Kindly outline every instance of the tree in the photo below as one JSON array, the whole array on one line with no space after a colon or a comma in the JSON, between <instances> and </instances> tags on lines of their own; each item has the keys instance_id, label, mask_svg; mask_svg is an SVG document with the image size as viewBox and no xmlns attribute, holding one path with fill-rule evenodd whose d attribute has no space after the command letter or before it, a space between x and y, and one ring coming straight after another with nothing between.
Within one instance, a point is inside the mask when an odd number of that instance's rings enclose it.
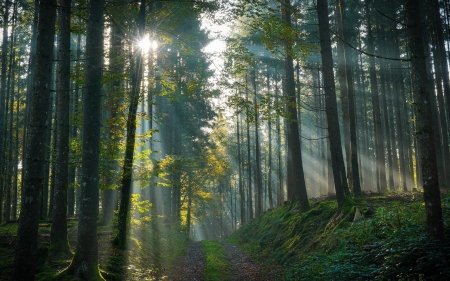
<instances>
[{"instance_id":1,"label":"tree","mask_svg":"<svg viewBox=\"0 0 450 281\"><path fill-rule=\"evenodd\" d=\"M100 141L101 109L103 54L103 0L90 0L88 3L88 13L86 43L86 65L83 96L83 126L82 175L80 191L80 209L76 251L71 263L67 269L60 274L62 275L71 275L84 280L104 280L99 271L98 261L97 221L98 215L99 199L99 163Z\"/></svg>"},{"instance_id":2,"label":"tree","mask_svg":"<svg viewBox=\"0 0 450 281\"><path fill-rule=\"evenodd\" d=\"M56 14L56 0L50 0L41 2L39 17L37 41L35 75L33 80L32 101L30 111L30 116L27 139L27 146L24 154L26 163L23 178L21 209L17 237L17 243L14 261L14 276L16 280L34 280L36 265L36 258L38 235L39 213L41 192L43 188L44 180L44 169L47 137L46 135L47 129L48 101L49 103L52 66L52 61L54 37Z\"/></svg>"},{"instance_id":3,"label":"tree","mask_svg":"<svg viewBox=\"0 0 450 281\"><path fill-rule=\"evenodd\" d=\"M338 41L338 45L341 45L340 49L342 49L343 53L339 55L339 58L344 60L340 70L345 78L339 82L344 83L345 87L341 87L341 97L342 99L343 92L346 91L347 105L343 110L349 110L343 114L348 114L348 124L345 124L346 128L348 125L350 151L346 153L349 160L346 162L350 164L347 168L350 175L349 179L352 183L351 186L355 195L361 195L361 189L359 172L358 155L355 108L355 98L354 83L350 47L344 43L350 41L346 15L345 0L338 0L336 9L337 11L338 32L342 39Z\"/></svg>"},{"instance_id":4,"label":"tree","mask_svg":"<svg viewBox=\"0 0 450 281\"><path fill-rule=\"evenodd\" d=\"M329 26L328 5L327 0L317 0L317 6L321 54L323 79L325 98L325 109L327 118L328 136L330 144L332 168L336 195L339 207L343 205L345 196L349 195L348 187L343 157L338 119L338 115L334 79L332 53Z\"/></svg>"},{"instance_id":5,"label":"tree","mask_svg":"<svg viewBox=\"0 0 450 281\"><path fill-rule=\"evenodd\" d=\"M114 242L120 249L125 249L126 245L127 233L129 221L130 196L132 179L133 167L134 151L136 131L136 116L139 100L142 77L143 73L142 52L138 48L131 75L131 99L128 113L127 126L127 132L125 157L123 166L121 196L118 220L118 232ZM138 39L141 40L144 38L145 24L145 0L141 0L137 22L138 30Z\"/></svg>"},{"instance_id":6,"label":"tree","mask_svg":"<svg viewBox=\"0 0 450 281\"><path fill-rule=\"evenodd\" d=\"M302 157L300 146L299 128L298 124L295 87L293 59L293 42L292 38L284 38L285 73L286 85L286 92L285 94L287 98L286 110L289 116L289 120L287 120L287 165L287 181L288 199L293 200L298 200L302 210L305 211L309 209L309 203L307 195L306 186L303 168ZM291 25L291 12L292 8L290 0L285 0L282 4L284 19L289 27Z\"/></svg>"},{"instance_id":7,"label":"tree","mask_svg":"<svg viewBox=\"0 0 450 281\"><path fill-rule=\"evenodd\" d=\"M444 232L440 194L437 167L431 108L430 96L432 91L429 87L427 80L427 75L424 48L422 34L422 23L421 18L417 16L421 12L419 8L421 3L417 0L409 0L405 2L405 9L408 25L407 31L409 48L411 55L411 76L414 95L415 105L417 111L416 130L416 135L420 152L420 156L426 214L427 233L432 237L439 240L445 240Z\"/></svg>"},{"instance_id":8,"label":"tree","mask_svg":"<svg viewBox=\"0 0 450 281\"><path fill-rule=\"evenodd\" d=\"M369 69L372 99L373 113L374 126L375 138L375 145L376 171L375 169L377 190L381 192L385 192L387 188L385 165L385 154L383 146L384 143L383 138L383 133L381 123L381 115L379 101L378 86L375 63L375 60L373 56L369 56ZM369 4L370 0L366 0L365 3L366 14L367 28L367 49L369 53L373 53L374 49L374 43L372 31L372 24L370 14Z\"/></svg>"},{"instance_id":9,"label":"tree","mask_svg":"<svg viewBox=\"0 0 450 281\"><path fill-rule=\"evenodd\" d=\"M54 188L54 201L52 215L51 240L51 250L57 253L63 252L67 254L71 253L67 236L67 199L68 179L69 145L69 134L70 88L70 14L71 0L61 0L60 5L60 10L58 14L58 19L60 31L59 37L58 54L59 65L58 74L58 91L57 114L58 118L56 126L57 141L56 154L57 152L55 177L56 181Z\"/></svg>"}]
</instances>

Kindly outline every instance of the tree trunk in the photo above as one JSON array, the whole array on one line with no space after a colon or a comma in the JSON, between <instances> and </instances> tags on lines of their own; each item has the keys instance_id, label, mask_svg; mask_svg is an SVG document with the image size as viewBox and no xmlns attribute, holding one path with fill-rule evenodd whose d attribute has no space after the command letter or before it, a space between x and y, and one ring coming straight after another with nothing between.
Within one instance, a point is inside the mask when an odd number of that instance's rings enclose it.
<instances>
[{"instance_id":1,"label":"tree trunk","mask_svg":"<svg viewBox=\"0 0 450 281\"><path fill-rule=\"evenodd\" d=\"M8 0L6 0L4 4L5 8L3 16L3 26L2 43L1 50L2 48L1 63L1 68L0 91L0 173L3 177L4 161L5 137L6 132L4 123L6 111L5 112L6 98L6 87L7 65L8 38L8 29L9 9L11 2ZM2 222L3 208L3 199L4 181L0 179L0 223Z\"/></svg>"},{"instance_id":2,"label":"tree trunk","mask_svg":"<svg viewBox=\"0 0 450 281\"><path fill-rule=\"evenodd\" d=\"M68 176L68 216L74 216L75 210L75 187L76 171L77 169L75 163L71 163L69 167ZM74 119L78 116L79 112L79 94L80 88L75 80L75 87L72 100L72 114ZM79 79L78 78L80 74L79 71L80 67L81 51L81 34L78 34L77 39L77 45L75 70L75 79ZM76 120L72 120L72 125L70 133L70 138L75 140L78 136L78 128L75 121ZM71 151L71 154L74 154L76 152Z\"/></svg>"},{"instance_id":3,"label":"tree trunk","mask_svg":"<svg viewBox=\"0 0 450 281\"><path fill-rule=\"evenodd\" d=\"M251 156L251 152L250 131L250 121L246 120L246 124L247 144L247 159L248 187L248 196L247 194L248 206L249 220L253 219L253 215L252 190L252 177ZM248 89L246 86L246 99L248 102ZM246 118L248 120L249 113L247 107ZM246 79L246 85L247 83L247 77Z\"/></svg>"},{"instance_id":4,"label":"tree trunk","mask_svg":"<svg viewBox=\"0 0 450 281\"><path fill-rule=\"evenodd\" d=\"M132 70L131 77L131 99L128 113L127 126L127 133L125 155L123 166L121 196L118 219L118 232L114 242L120 249L125 249L126 247L127 234L129 221L130 197L132 179L133 165L134 151L136 132L136 118L140 92L140 86L143 74L142 59L142 50L138 50L136 56L136 60L134 64L135 69ZM138 18L137 21L139 34L139 38L143 38L145 26L145 0L141 0Z\"/></svg>"},{"instance_id":5,"label":"tree trunk","mask_svg":"<svg viewBox=\"0 0 450 281\"><path fill-rule=\"evenodd\" d=\"M284 55L286 87L286 110L290 118L287 122L287 138L287 149L286 153L287 161L286 165L287 169L287 181L288 199L291 201L298 201L300 205L300 209L305 211L310 208L307 193L304 173L303 169L302 156L300 145L299 128L298 123L294 74L294 70L292 52L293 42L290 42L287 38L284 41ZM288 25L291 25L291 5L290 0L285 0L282 4L283 9L284 19Z\"/></svg>"},{"instance_id":6,"label":"tree trunk","mask_svg":"<svg viewBox=\"0 0 450 281\"><path fill-rule=\"evenodd\" d=\"M243 188L243 183L242 179L243 175L242 171L243 161L241 154L241 149L240 145L241 141L240 132L240 125L239 114L237 114L236 127L237 125L237 140L238 160L238 168L239 184L240 204L240 224L241 226L245 224L245 194Z\"/></svg>"},{"instance_id":7,"label":"tree trunk","mask_svg":"<svg viewBox=\"0 0 450 281\"><path fill-rule=\"evenodd\" d=\"M327 118L328 135L330 142L331 159L335 189L339 208L341 208L344 202L344 197L349 195L348 187L342 150L338 118L338 114L334 81L333 65L331 44L329 26L328 5L327 0L317 0L317 6L319 27L320 43L321 49L322 69L324 85L325 101L325 107Z\"/></svg>"},{"instance_id":8,"label":"tree trunk","mask_svg":"<svg viewBox=\"0 0 450 281\"><path fill-rule=\"evenodd\" d=\"M346 167L352 171L348 173L352 176L348 179L352 181L352 189L355 195L359 196L361 193L360 174L358 162L358 143L356 123L355 104L355 96L353 72L352 67L351 50L348 45L344 45L345 61L345 68L347 91L349 120L350 156L351 161L349 162L351 167ZM342 37L345 42L350 42L349 34L346 16L345 5L345 0L339 0L339 12L342 24Z\"/></svg>"},{"instance_id":9,"label":"tree trunk","mask_svg":"<svg viewBox=\"0 0 450 281\"><path fill-rule=\"evenodd\" d=\"M426 63L425 60L424 45L422 35L422 23L420 17L416 16L420 14L420 2L417 0L407 0L405 4L408 26L407 30L409 50L411 51L412 83L415 103L414 104L417 110L416 136L420 152L421 167L423 182L424 198L426 211L427 231L428 235L439 240L445 240L442 213L435 149L431 111L430 96L432 92L427 83L427 75L425 67Z\"/></svg>"},{"instance_id":10,"label":"tree trunk","mask_svg":"<svg viewBox=\"0 0 450 281\"><path fill-rule=\"evenodd\" d=\"M54 194L54 200L52 216L52 223L50 237L51 241L50 248L52 252L70 254L71 252L67 235L67 200L68 178L69 144L69 131L70 127L69 122L70 100L70 14L71 0L61 0L58 16L59 28L60 29L58 58L59 62L58 77L58 93L57 112L58 118L56 121L56 133L57 139L56 152L57 152L55 177Z\"/></svg>"},{"instance_id":11,"label":"tree trunk","mask_svg":"<svg viewBox=\"0 0 450 281\"><path fill-rule=\"evenodd\" d=\"M21 210L18 227L16 248L14 262L14 274L15 280L34 280L36 265L36 260L38 232L40 197L44 182L44 169L46 146L46 139L48 106L50 94L50 90L52 67L52 60L56 12L56 0L41 1L39 16L36 59L36 68L33 83L32 101L30 111L30 116L27 140L28 144L25 151L26 167L24 171L21 206Z\"/></svg>"},{"instance_id":12,"label":"tree trunk","mask_svg":"<svg viewBox=\"0 0 450 281\"><path fill-rule=\"evenodd\" d=\"M86 55L83 100L83 140L82 163L82 174L80 190L80 206L78 230L77 243L75 254L70 265L62 274L66 274L74 276L81 279L90 280L104 280L99 272L98 263L98 252L97 225L99 202L99 163L100 141L101 111L103 52L103 14L104 0L90 0L88 3L88 14L86 44Z\"/></svg>"},{"instance_id":13,"label":"tree trunk","mask_svg":"<svg viewBox=\"0 0 450 281\"><path fill-rule=\"evenodd\" d=\"M262 214L263 208L262 200L263 196L262 182L261 165L261 161L259 137L259 111L258 107L259 107L257 98L256 77L256 71L254 68L252 71L252 77L254 96L254 100L255 136L255 164L256 186L256 210L255 214L257 218Z\"/></svg>"},{"instance_id":14,"label":"tree trunk","mask_svg":"<svg viewBox=\"0 0 450 281\"><path fill-rule=\"evenodd\" d=\"M277 156L278 168L277 172L278 182L278 194L277 199L278 203L277 206L282 206L284 199L283 177L282 161L281 152L281 134L280 117L277 117L276 123L277 143ZM276 98L275 97L275 102L277 105L279 101L278 84L276 80L275 88L275 92Z\"/></svg>"},{"instance_id":15,"label":"tree trunk","mask_svg":"<svg viewBox=\"0 0 450 281\"><path fill-rule=\"evenodd\" d=\"M385 164L385 156L382 126L381 121L381 116L379 100L378 84L377 79L375 61L372 55L369 58L369 70L372 100L373 112L374 127L375 137L375 143L376 173L377 191L384 193L387 189L386 175ZM369 5L369 1L366 1L365 4L366 14L366 18L368 29L367 36L368 40L367 45L368 43L367 49L369 53L373 53L374 49L371 19Z\"/></svg>"}]
</instances>

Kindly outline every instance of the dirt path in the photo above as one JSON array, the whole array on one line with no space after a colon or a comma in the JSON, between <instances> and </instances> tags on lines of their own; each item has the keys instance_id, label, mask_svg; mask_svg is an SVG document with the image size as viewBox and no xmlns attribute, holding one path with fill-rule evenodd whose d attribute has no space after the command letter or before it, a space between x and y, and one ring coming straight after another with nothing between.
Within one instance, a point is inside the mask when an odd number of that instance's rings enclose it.
<instances>
[{"instance_id":1,"label":"dirt path","mask_svg":"<svg viewBox=\"0 0 450 281\"><path fill-rule=\"evenodd\" d=\"M230 281L264 281L275 280L271 278L273 277L266 276L261 272L257 265L252 262L249 257L242 253L236 246L225 242L221 244L225 250L227 259L230 261Z\"/></svg>"},{"instance_id":2,"label":"dirt path","mask_svg":"<svg viewBox=\"0 0 450 281\"><path fill-rule=\"evenodd\" d=\"M187 249L187 254L177 268L171 275L168 280L177 281L204 281L203 275L203 271L206 262L204 252L203 254L202 246L200 242L192 242Z\"/></svg>"},{"instance_id":3,"label":"dirt path","mask_svg":"<svg viewBox=\"0 0 450 281\"><path fill-rule=\"evenodd\" d=\"M260 270L256 264L251 261L249 257L244 254L234 245L223 242L221 244L225 251L226 258L230 261L230 266L225 274L229 277L220 281L262 281L277 280L272 277L267 276ZM204 269L206 264L205 255L200 242L192 242L188 247L186 256L167 280L176 281L204 281L206 280L203 274Z\"/></svg>"}]
</instances>

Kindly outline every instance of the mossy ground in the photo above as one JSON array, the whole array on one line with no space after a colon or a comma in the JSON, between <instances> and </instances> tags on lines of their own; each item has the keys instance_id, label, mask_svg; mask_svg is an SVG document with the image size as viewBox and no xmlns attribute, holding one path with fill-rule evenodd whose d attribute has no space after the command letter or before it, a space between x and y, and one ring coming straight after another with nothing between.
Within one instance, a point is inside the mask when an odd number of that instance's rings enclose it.
<instances>
[{"instance_id":1,"label":"mossy ground","mask_svg":"<svg viewBox=\"0 0 450 281\"><path fill-rule=\"evenodd\" d=\"M205 254L206 258L206 264L204 272L204 276L206 281L219 281L228 280L227 278L229 266L229 260L227 260L224 249L220 243L216 241L209 241L205 240L201 242L203 246L203 250Z\"/></svg>"},{"instance_id":2,"label":"mossy ground","mask_svg":"<svg viewBox=\"0 0 450 281\"><path fill-rule=\"evenodd\" d=\"M335 199L312 203L311 208L308 212L302 212L295 206L284 206L267 212L242 227L228 238L229 241L238 245L253 258L269 265L278 264L283 268L282 280L450 280L450 243L438 243L429 239L425 233L425 210L420 196L409 194L394 194L385 196L365 197L347 201L339 215ZM449 238L450 198L446 197L443 204L446 230Z\"/></svg>"},{"instance_id":3,"label":"mossy ground","mask_svg":"<svg viewBox=\"0 0 450 281\"><path fill-rule=\"evenodd\" d=\"M132 280L157 280L165 275L165 270L169 271L176 262L184 253L187 241L186 237L180 229L173 227L166 227L160 218L158 222L153 224L148 223L132 227L129 243L129 248L124 252L112 246L111 240L114 236L113 225L105 226L98 225L99 257L99 265L101 274L107 281ZM65 254L53 255L48 254L51 224L47 222L41 222L39 229L38 260L38 266L36 276L36 281L59 280L66 281L77 280L70 276L62 276L57 274L69 266L73 256ZM17 222L0 225L0 280L12 280L12 270L14 255L14 245L17 232ZM75 252L77 238L77 220L69 220L68 225L68 236L72 252Z\"/></svg>"}]
</instances>

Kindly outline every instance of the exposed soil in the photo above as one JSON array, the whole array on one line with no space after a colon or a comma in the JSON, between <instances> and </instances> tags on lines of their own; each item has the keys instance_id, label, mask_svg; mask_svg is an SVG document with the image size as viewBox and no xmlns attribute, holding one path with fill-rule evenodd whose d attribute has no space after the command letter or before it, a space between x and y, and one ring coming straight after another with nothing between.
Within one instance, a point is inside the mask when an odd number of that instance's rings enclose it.
<instances>
[{"instance_id":1,"label":"exposed soil","mask_svg":"<svg viewBox=\"0 0 450 281\"><path fill-rule=\"evenodd\" d=\"M200 242L191 242L188 246L186 255L175 270L170 276L167 280L178 281L204 281L203 270L205 266L206 260L205 255L202 248L203 248Z\"/></svg>"},{"instance_id":2,"label":"exposed soil","mask_svg":"<svg viewBox=\"0 0 450 281\"><path fill-rule=\"evenodd\" d=\"M264 281L275 280L273 274L267 274L260 270L260 268L247 256L243 253L234 245L223 242L222 244L227 258L230 262L230 267L227 271L227 277L226 281ZM204 267L206 262L204 253L200 242L192 242L188 247L186 255L172 274L169 275L168 280L175 281L201 281L205 280L203 274Z\"/></svg>"},{"instance_id":3,"label":"exposed soil","mask_svg":"<svg viewBox=\"0 0 450 281\"><path fill-rule=\"evenodd\" d=\"M267 281L274 280L272 274L263 273L257 265L251 261L251 259L240 251L236 246L225 242L221 244L224 247L227 259L230 261L229 280L232 281Z\"/></svg>"}]
</instances>

